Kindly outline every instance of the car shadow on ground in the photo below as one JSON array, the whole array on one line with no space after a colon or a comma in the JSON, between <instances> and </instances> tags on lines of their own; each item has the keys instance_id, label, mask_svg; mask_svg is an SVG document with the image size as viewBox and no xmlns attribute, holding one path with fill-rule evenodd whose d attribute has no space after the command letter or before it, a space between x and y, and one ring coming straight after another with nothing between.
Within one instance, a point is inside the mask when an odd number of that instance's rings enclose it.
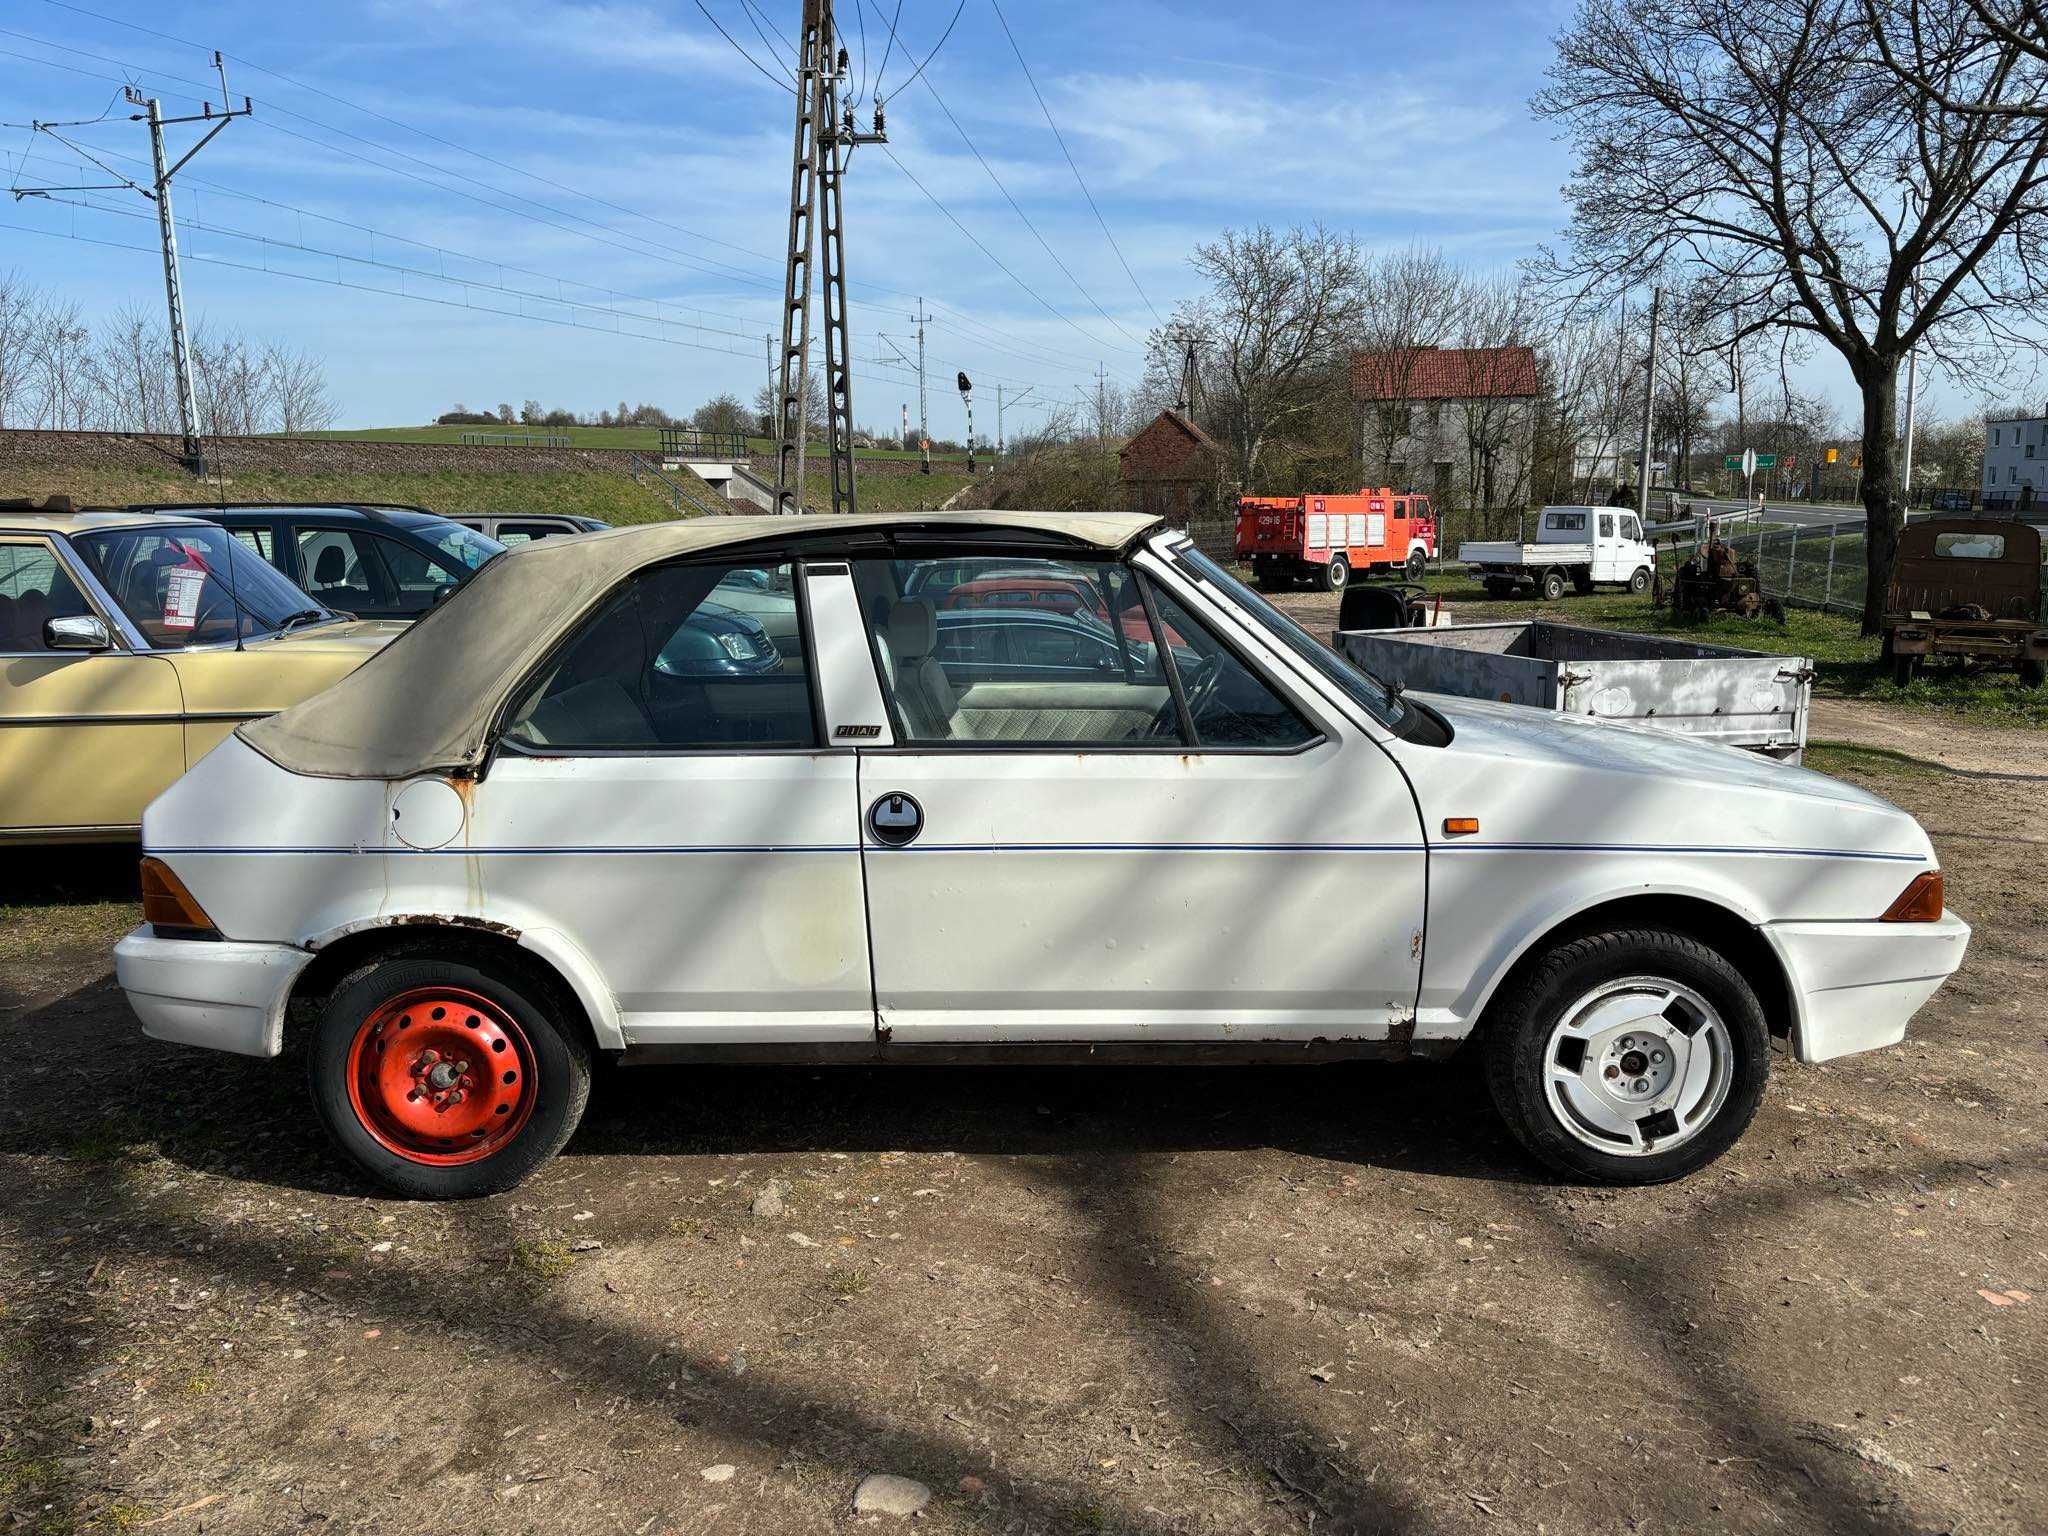
<instances>
[{"instance_id":1,"label":"car shadow on ground","mask_svg":"<svg viewBox=\"0 0 2048 1536\"><path fill-rule=\"evenodd\" d=\"M1541 1179L1496 1119L1472 1058L1437 1063L1235 1067L848 1067L642 1066L599 1069L583 1124L563 1155L587 1157L904 1151L1079 1158L1272 1148L1351 1165L1492 1181ZM0 983L0 1022L16 1039L16 1076L0 1093L0 1149L107 1160L148 1148L193 1171L308 1191L378 1197L383 1193L332 1147L312 1117L301 1048L271 1061L148 1041L111 976L27 1009L13 1006ZM96 1113L83 1118L52 1099L89 1083Z\"/></svg>"}]
</instances>

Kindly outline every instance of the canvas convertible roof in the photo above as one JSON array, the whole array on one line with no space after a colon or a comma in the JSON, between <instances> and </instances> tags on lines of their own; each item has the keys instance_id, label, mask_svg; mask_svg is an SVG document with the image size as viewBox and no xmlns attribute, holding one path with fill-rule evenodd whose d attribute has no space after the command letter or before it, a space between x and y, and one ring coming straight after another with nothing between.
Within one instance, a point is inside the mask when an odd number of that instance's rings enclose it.
<instances>
[{"instance_id":1,"label":"canvas convertible roof","mask_svg":"<svg viewBox=\"0 0 2048 1536\"><path fill-rule=\"evenodd\" d=\"M1096 552L1119 553L1160 523L1156 517L1123 513L971 512L928 516L897 514L763 516L702 518L534 541L495 557L452 600L432 611L356 671L320 694L237 731L250 746L291 772L323 777L395 779L426 773L468 774L484 762L490 730L510 695L596 601L638 570L664 562L763 545L853 550L872 540L878 553L892 541L968 539L1001 547L1006 533L1024 542L1064 544Z\"/></svg>"}]
</instances>

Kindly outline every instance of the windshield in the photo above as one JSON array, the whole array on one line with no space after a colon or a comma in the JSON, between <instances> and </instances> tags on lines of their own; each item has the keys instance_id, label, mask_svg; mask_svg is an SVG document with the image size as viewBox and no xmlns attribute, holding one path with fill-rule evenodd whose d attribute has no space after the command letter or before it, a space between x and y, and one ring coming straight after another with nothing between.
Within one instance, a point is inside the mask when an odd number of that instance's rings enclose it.
<instances>
[{"instance_id":1,"label":"windshield","mask_svg":"<svg viewBox=\"0 0 2048 1536\"><path fill-rule=\"evenodd\" d=\"M432 520L409 521L413 530L433 542L438 549L458 562L468 571L474 571L498 554L503 552L507 546L495 538L454 522L436 519Z\"/></svg>"},{"instance_id":2,"label":"windshield","mask_svg":"<svg viewBox=\"0 0 2048 1536\"><path fill-rule=\"evenodd\" d=\"M1174 563L1222 591L1223 595L1295 655L1365 709L1376 721L1390 728L1398 728L1413 711L1386 685L1313 637L1296 622L1191 544L1182 544L1171 552Z\"/></svg>"},{"instance_id":3,"label":"windshield","mask_svg":"<svg viewBox=\"0 0 2048 1536\"><path fill-rule=\"evenodd\" d=\"M121 528L76 536L71 541L129 619L153 648L178 648L265 636L286 627L343 617L311 599L253 551L216 525Z\"/></svg>"}]
</instances>

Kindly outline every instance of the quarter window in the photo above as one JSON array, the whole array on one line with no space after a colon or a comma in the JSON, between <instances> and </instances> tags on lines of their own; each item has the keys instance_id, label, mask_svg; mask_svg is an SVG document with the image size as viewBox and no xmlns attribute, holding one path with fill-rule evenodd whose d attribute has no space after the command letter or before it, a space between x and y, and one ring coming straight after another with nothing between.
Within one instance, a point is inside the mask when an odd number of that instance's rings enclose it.
<instances>
[{"instance_id":1,"label":"quarter window","mask_svg":"<svg viewBox=\"0 0 2048 1536\"><path fill-rule=\"evenodd\" d=\"M818 741L791 566L672 565L645 572L604 605L532 685L510 714L506 736L517 745L549 752L715 750L814 747ZM778 607L789 632L800 639L786 654L778 648L769 622ZM756 598L747 612L722 600L727 592L745 590Z\"/></svg>"}]
</instances>

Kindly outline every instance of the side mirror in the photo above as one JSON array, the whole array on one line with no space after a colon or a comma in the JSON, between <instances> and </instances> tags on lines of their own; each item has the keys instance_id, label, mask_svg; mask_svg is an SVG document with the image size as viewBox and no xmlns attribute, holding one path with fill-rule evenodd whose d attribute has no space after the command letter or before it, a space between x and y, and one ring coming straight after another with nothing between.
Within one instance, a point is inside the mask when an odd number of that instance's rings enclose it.
<instances>
[{"instance_id":1,"label":"side mirror","mask_svg":"<svg viewBox=\"0 0 2048 1536\"><path fill-rule=\"evenodd\" d=\"M112 641L105 623L97 616L69 616L47 619L43 627L43 645L51 651L102 651L111 649Z\"/></svg>"}]
</instances>

